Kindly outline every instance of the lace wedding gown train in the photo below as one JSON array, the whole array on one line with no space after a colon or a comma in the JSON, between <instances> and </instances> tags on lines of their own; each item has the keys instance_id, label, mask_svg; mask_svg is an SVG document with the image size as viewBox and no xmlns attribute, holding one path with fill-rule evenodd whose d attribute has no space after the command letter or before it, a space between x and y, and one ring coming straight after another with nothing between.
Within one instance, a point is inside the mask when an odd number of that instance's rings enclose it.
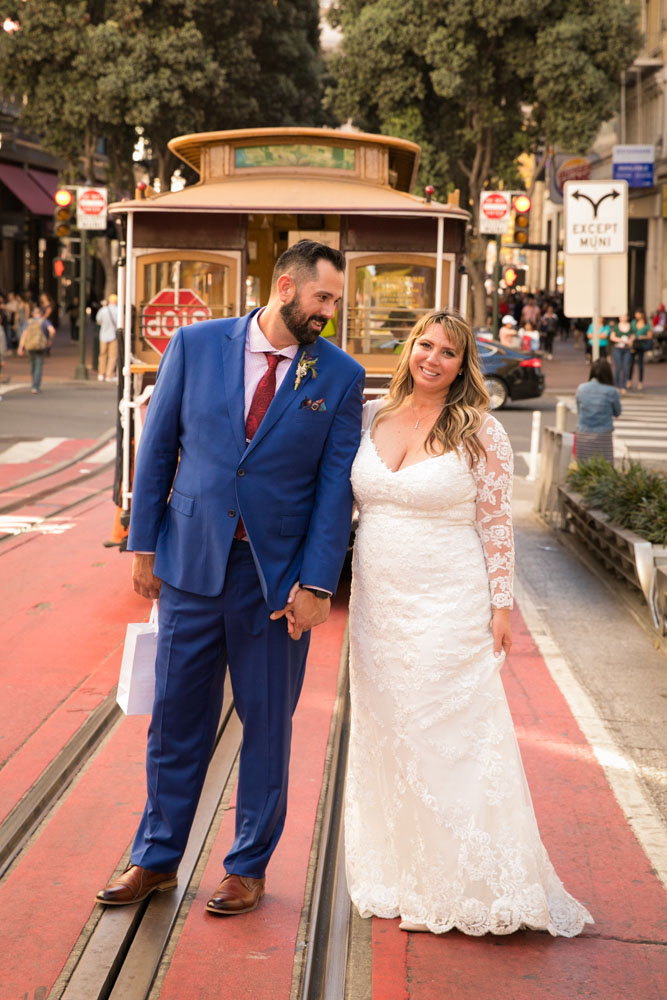
<instances>
[{"instance_id":1,"label":"lace wedding gown train","mask_svg":"<svg viewBox=\"0 0 667 1000\"><path fill-rule=\"evenodd\" d=\"M392 472L379 457L367 425L351 474L360 517L354 551L350 622L350 659L352 714L345 807L347 875L351 898L362 916L401 917L439 934L455 928L471 935L511 933L521 927L548 930L552 935L576 936L592 918L586 909L565 891L542 845L500 676L501 659L495 660L490 629L491 606L511 607L512 565L511 499L512 452L501 423L487 415L480 436L488 455L473 468L461 452L450 452ZM379 403L365 406L364 423L369 425Z\"/></svg>"}]
</instances>

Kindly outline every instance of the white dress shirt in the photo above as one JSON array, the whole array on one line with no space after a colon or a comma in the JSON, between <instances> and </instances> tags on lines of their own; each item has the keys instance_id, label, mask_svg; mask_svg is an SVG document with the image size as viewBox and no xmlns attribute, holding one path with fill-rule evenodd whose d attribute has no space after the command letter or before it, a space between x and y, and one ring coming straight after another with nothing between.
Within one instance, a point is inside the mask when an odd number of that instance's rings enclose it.
<instances>
[{"instance_id":1,"label":"white dress shirt","mask_svg":"<svg viewBox=\"0 0 667 1000\"><path fill-rule=\"evenodd\" d=\"M285 361L280 361L276 368L276 394L285 377L291 362L299 350L299 344L291 345L278 350L271 344L262 332L259 320L263 310L254 314L248 325L245 348L244 371L244 390L245 398L244 419L247 419L248 414L254 394L261 379L268 368L266 353L277 354L285 358Z\"/></svg>"}]
</instances>

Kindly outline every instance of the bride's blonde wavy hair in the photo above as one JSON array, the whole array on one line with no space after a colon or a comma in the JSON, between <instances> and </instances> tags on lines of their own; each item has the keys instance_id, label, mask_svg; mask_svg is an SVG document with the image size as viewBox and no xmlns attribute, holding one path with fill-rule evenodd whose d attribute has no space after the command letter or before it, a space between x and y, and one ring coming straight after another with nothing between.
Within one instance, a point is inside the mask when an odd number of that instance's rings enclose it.
<instances>
[{"instance_id":1,"label":"bride's blonde wavy hair","mask_svg":"<svg viewBox=\"0 0 667 1000\"><path fill-rule=\"evenodd\" d=\"M409 368L409 364L414 345L430 326L440 325L453 347L462 352L461 369L451 386L441 412L433 426L425 445L426 450L435 455L454 450L463 445L473 462L487 454L478 436L485 412L488 408L490 400L479 365L476 341L471 328L459 313L446 308L442 310L434 310L421 317L412 329L405 343L398 366L390 384L387 400L376 417L377 423L400 407L414 389L414 382Z\"/></svg>"}]
</instances>

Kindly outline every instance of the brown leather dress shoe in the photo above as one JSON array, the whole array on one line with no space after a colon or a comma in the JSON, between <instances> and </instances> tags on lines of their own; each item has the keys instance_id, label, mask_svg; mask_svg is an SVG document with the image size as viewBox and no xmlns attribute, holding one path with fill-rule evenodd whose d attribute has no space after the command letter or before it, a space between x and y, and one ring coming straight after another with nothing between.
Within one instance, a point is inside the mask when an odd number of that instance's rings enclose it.
<instances>
[{"instance_id":1,"label":"brown leather dress shoe","mask_svg":"<svg viewBox=\"0 0 667 1000\"><path fill-rule=\"evenodd\" d=\"M97 893L96 900L107 905L125 905L139 902L155 891L163 891L173 888L177 885L177 872L163 873L150 870L137 865L130 865L127 870L117 878L108 883L106 887Z\"/></svg>"},{"instance_id":2,"label":"brown leather dress shoe","mask_svg":"<svg viewBox=\"0 0 667 1000\"><path fill-rule=\"evenodd\" d=\"M265 891L265 880L227 873L218 887L215 894L208 902L206 908L210 912L221 915L235 915L249 912L256 909Z\"/></svg>"}]
</instances>

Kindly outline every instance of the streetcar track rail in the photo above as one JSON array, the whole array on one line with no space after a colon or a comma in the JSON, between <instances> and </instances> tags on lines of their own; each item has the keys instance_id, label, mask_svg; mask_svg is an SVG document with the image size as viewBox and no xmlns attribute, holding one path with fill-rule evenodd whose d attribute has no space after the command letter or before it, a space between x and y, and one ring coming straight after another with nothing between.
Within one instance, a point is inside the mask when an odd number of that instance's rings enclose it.
<instances>
[{"instance_id":1,"label":"streetcar track rail","mask_svg":"<svg viewBox=\"0 0 667 1000\"><path fill-rule=\"evenodd\" d=\"M228 677L218 735L184 857L179 867L177 888L169 892L155 893L139 904L125 907L96 907L50 995L53 1000L150 1000L159 995L160 976L166 973L173 953L174 937L190 908L221 818L220 811L229 800L236 778L236 766L243 730L233 706ZM342 809L349 717L347 632L342 652L336 701L331 724L325 771L311 853L312 874L307 883L302 918L304 948L295 954L292 996L305 1000L344 1000L347 963L350 904L345 883L342 826ZM129 848L118 870L124 870Z\"/></svg>"},{"instance_id":2,"label":"streetcar track rail","mask_svg":"<svg viewBox=\"0 0 667 1000\"><path fill-rule=\"evenodd\" d=\"M18 856L53 804L65 791L75 777L119 719L121 711L116 702L114 689L92 713L54 758L22 798L7 815L0 826L0 879Z\"/></svg>"},{"instance_id":3,"label":"streetcar track rail","mask_svg":"<svg viewBox=\"0 0 667 1000\"><path fill-rule=\"evenodd\" d=\"M231 690L227 681L224 703L229 703L221 718L218 735L185 853L179 867L177 887L173 891L153 894L140 904L123 907L99 907L100 916L85 945L78 962L61 992L52 994L60 1000L137 1000L148 996L185 896L190 889L191 879L234 768L241 744L241 725L231 702Z\"/></svg>"},{"instance_id":4,"label":"streetcar track rail","mask_svg":"<svg viewBox=\"0 0 667 1000\"><path fill-rule=\"evenodd\" d=\"M96 490L87 491L84 495L47 509L37 517L32 516L21 519L18 512L31 509L59 493L91 481L102 475L107 474L115 468L115 460L98 463L85 469L85 475L80 471L71 478L48 484L48 480L70 469L78 468L90 456L100 452L116 432L112 430L100 438L93 444L83 449L75 456L47 469L24 478L0 490L5 497L14 491L33 484L37 487L34 492L22 496L0 506L0 544L23 535L38 533L40 524L55 520L86 502L110 491L112 484L107 481L105 485ZM8 530L7 522L11 523L13 513L17 513L17 521L25 520L25 524L12 525L12 530Z\"/></svg>"},{"instance_id":5,"label":"streetcar track rail","mask_svg":"<svg viewBox=\"0 0 667 1000\"><path fill-rule=\"evenodd\" d=\"M0 508L0 515L8 514L22 508L28 507L41 501L59 491L63 491L84 481L84 477L80 473L75 477L64 482L60 482L44 489L22 497ZM96 468L86 470L85 482L115 467L115 460L99 464ZM74 465L79 463L70 463Z\"/></svg>"},{"instance_id":6,"label":"streetcar track rail","mask_svg":"<svg viewBox=\"0 0 667 1000\"><path fill-rule=\"evenodd\" d=\"M74 456L24 477L0 490L0 493L7 493L42 479L55 475L69 467L85 461L90 456L99 451L116 436L116 429L112 427L91 444L87 445Z\"/></svg>"}]
</instances>

